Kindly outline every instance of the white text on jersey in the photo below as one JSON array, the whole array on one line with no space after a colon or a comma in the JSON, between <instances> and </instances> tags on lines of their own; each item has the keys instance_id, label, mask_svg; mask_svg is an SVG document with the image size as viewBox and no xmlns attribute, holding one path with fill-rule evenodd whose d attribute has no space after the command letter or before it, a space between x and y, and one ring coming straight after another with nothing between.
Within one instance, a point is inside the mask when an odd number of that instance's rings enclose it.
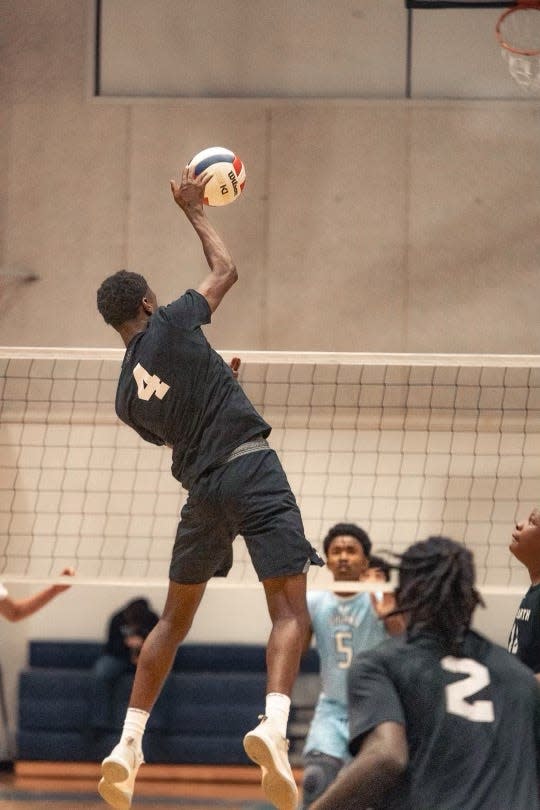
<instances>
[{"instance_id":1,"label":"white text on jersey","mask_svg":"<svg viewBox=\"0 0 540 810\"><path fill-rule=\"evenodd\" d=\"M171 386L162 381L155 375L150 374L139 362L133 370L133 375L137 383L138 389L138 397L143 400L149 401L154 394L158 399L162 400Z\"/></svg>"}]
</instances>

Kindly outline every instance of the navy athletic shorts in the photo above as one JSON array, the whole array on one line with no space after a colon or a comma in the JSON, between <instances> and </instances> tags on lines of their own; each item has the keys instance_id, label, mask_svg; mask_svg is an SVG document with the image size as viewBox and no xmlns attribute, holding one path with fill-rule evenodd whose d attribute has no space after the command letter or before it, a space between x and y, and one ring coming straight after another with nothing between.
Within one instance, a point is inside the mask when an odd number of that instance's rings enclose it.
<instances>
[{"instance_id":1,"label":"navy athletic shorts","mask_svg":"<svg viewBox=\"0 0 540 810\"><path fill-rule=\"evenodd\" d=\"M169 575L171 580L180 584L191 584L205 582L215 576L227 576L232 564L232 542L237 535L243 536L255 570L260 580L306 572L310 564L323 565L323 561L305 537L301 515L277 454L270 447L239 456L203 474L194 484L182 509L173 549Z\"/></svg>"}]
</instances>

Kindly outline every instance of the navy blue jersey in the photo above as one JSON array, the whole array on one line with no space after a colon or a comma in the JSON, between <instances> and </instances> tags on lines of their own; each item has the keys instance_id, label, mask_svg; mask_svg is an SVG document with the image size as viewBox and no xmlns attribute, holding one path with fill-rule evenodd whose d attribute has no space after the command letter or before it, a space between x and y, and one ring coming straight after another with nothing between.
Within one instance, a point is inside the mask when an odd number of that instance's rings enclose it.
<instances>
[{"instance_id":1,"label":"navy blue jersey","mask_svg":"<svg viewBox=\"0 0 540 810\"><path fill-rule=\"evenodd\" d=\"M396 722L404 726L409 750L409 764L405 777L381 805L381 810L520 810L538 810L537 753L540 749L540 687L531 671L506 651L473 631L469 630L457 656L449 655L435 637L426 634L391 640L355 658L349 675L350 750L353 755L358 752L365 734L383 722Z\"/></svg>"},{"instance_id":2,"label":"navy blue jersey","mask_svg":"<svg viewBox=\"0 0 540 810\"><path fill-rule=\"evenodd\" d=\"M142 611L136 623L128 622L123 609L112 616L109 623L108 635L104 649L104 653L128 661L132 661L133 657L133 650L125 644L125 640L131 636L138 636L144 640L157 623L159 618L149 607L146 610Z\"/></svg>"},{"instance_id":3,"label":"navy blue jersey","mask_svg":"<svg viewBox=\"0 0 540 810\"><path fill-rule=\"evenodd\" d=\"M120 419L130 426L145 440L160 445L172 446L172 473L187 490L204 471L217 464L242 443L258 435L268 436L271 428L255 409L234 377L229 367L211 347L200 328L211 321L211 311L206 298L195 290L189 291L167 306L158 308L149 320L146 330L136 335L127 346L116 393L116 412Z\"/></svg>"},{"instance_id":4,"label":"navy blue jersey","mask_svg":"<svg viewBox=\"0 0 540 810\"><path fill-rule=\"evenodd\" d=\"M540 585L531 586L523 598L516 614L508 642L508 651L515 655L535 673L540 673Z\"/></svg>"}]
</instances>

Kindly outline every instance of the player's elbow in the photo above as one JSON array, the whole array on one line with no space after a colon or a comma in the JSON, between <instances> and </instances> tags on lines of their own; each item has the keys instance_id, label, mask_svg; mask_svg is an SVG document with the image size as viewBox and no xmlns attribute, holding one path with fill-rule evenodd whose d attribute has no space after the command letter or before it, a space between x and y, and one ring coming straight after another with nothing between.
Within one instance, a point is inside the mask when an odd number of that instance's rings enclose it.
<instances>
[{"instance_id":1,"label":"player's elbow","mask_svg":"<svg viewBox=\"0 0 540 810\"><path fill-rule=\"evenodd\" d=\"M392 722L385 722L378 726L365 741L361 754L366 756L372 760L372 772L377 775L378 783L389 789L399 783L406 771L409 763L408 747L404 729L400 724Z\"/></svg>"},{"instance_id":2,"label":"player's elbow","mask_svg":"<svg viewBox=\"0 0 540 810\"><path fill-rule=\"evenodd\" d=\"M238 279L238 272L236 266L234 262L230 262L227 267L225 273L229 286L231 287L235 284Z\"/></svg>"},{"instance_id":3,"label":"player's elbow","mask_svg":"<svg viewBox=\"0 0 540 810\"><path fill-rule=\"evenodd\" d=\"M397 789L402 781L405 775L407 764L399 755L387 750L385 753L380 752L369 758L370 770L370 786L374 796L379 800L388 795L389 792Z\"/></svg>"},{"instance_id":4,"label":"player's elbow","mask_svg":"<svg viewBox=\"0 0 540 810\"><path fill-rule=\"evenodd\" d=\"M398 783L405 773L408 763L408 758L404 752L398 750L396 751L386 751L380 758L379 765L381 774L386 784L394 784Z\"/></svg>"},{"instance_id":5,"label":"player's elbow","mask_svg":"<svg viewBox=\"0 0 540 810\"><path fill-rule=\"evenodd\" d=\"M221 297L234 285L238 278L238 274L235 263L232 261L224 261L213 267L211 278L211 284L217 289L221 290Z\"/></svg>"},{"instance_id":6,"label":"player's elbow","mask_svg":"<svg viewBox=\"0 0 540 810\"><path fill-rule=\"evenodd\" d=\"M3 617L12 623L18 622L24 618L24 614L19 605L13 603L3 605L1 613Z\"/></svg>"}]
</instances>

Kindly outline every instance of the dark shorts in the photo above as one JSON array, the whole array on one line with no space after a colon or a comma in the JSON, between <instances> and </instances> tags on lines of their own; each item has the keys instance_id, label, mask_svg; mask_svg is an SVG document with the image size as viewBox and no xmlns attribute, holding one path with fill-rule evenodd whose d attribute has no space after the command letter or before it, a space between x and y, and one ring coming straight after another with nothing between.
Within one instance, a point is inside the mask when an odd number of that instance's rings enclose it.
<instances>
[{"instance_id":1,"label":"dark shorts","mask_svg":"<svg viewBox=\"0 0 540 810\"><path fill-rule=\"evenodd\" d=\"M182 584L202 583L215 576L226 576L233 564L232 543L237 534L243 536L255 570L260 580L306 572L311 563L322 565L323 561L305 538L302 520L297 504L277 455L272 449L264 449L239 457L203 474L195 483L182 510L172 554L169 576L172 581Z\"/></svg>"}]
</instances>

